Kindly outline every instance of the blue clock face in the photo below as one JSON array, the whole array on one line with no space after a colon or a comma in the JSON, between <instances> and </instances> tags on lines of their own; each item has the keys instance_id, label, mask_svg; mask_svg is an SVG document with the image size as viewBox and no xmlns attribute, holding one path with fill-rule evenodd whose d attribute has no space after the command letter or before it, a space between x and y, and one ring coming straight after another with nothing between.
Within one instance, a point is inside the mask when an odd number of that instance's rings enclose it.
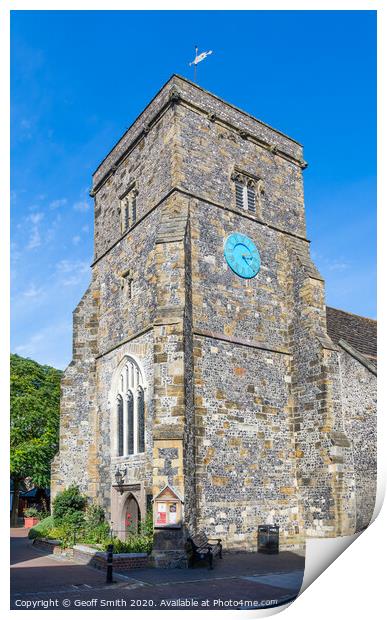
<instances>
[{"instance_id":1,"label":"blue clock face","mask_svg":"<svg viewBox=\"0 0 387 620\"><path fill-rule=\"evenodd\" d=\"M234 273L243 278L250 279L256 276L259 272L261 263L259 251L253 241L248 237L240 233L233 233L225 239L224 248L224 255L228 264Z\"/></svg>"}]
</instances>

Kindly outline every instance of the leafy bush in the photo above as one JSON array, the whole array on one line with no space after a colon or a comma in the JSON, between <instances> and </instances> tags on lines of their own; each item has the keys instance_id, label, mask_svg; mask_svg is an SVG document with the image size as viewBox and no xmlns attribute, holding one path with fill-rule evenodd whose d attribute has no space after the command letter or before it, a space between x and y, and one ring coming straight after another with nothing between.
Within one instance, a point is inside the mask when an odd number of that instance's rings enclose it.
<instances>
[{"instance_id":1,"label":"leafy bush","mask_svg":"<svg viewBox=\"0 0 387 620\"><path fill-rule=\"evenodd\" d=\"M141 522L140 527L140 531L142 535L153 538L153 513L152 509L149 509L146 514L145 520Z\"/></svg>"},{"instance_id":2,"label":"leafy bush","mask_svg":"<svg viewBox=\"0 0 387 620\"><path fill-rule=\"evenodd\" d=\"M84 528L86 523L85 520L85 513L81 511L74 511L74 512L66 514L59 522L60 525L64 526L64 527L74 531L82 531ZM58 522L54 517L55 524L57 524Z\"/></svg>"},{"instance_id":3,"label":"leafy bush","mask_svg":"<svg viewBox=\"0 0 387 620\"><path fill-rule=\"evenodd\" d=\"M73 546L76 542L76 531L62 524L60 525L56 525L51 529L49 537L53 539L59 540L62 548L67 548Z\"/></svg>"},{"instance_id":4,"label":"leafy bush","mask_svg":"<svg viewBox=\"0 0 387 620\"><path fill-rule=\"evenodd\" d=\"M40 522L36 525L29 530L28 536L30 539L41 538L54 537L50 535L54 525L54 520L52 516L50 516L40 521Z\"/></svg>"},{"instance_id":5,"label":"leafy bush","mask_svg":"<svg viewBox=\"0 0 387 620\"><path fill-rule=\"evenodd\" d=\"M53 514L56 525L58 524L69 514L82 512L85 509L87 500L85 496L81 495L77 486L73 485L63 491L58 493L53 502Z\"/></svg>"},{"instance_id":6,"label":"leafy bush","mask_svg":"<svg viewBox=\"0 0 387 620\"><path fill-rule=\"evenodd\" d=\"M107 539L102 543L102 547L105 552L111 543L113 546L113 553L146 553L150 554L152 550L152 546L153 540L146 536L138 535L129 535L127 539L123 541L115 537L113 540Z\"/></svg>"},{"instance_id":7,"label":"leafy bush","mask_svg":"<svg viewBox=\"0 0 387 620\"><path fill-rule=\"evenodd\" d=\"M153 545L153 515L151 510L147 512L145 520L140 523L140 532L137 534L129 534L124 542L115 536L113 540L109 539L105 539L102 544L102 548L106 551L109 544L113 544L113 553L151 553Z\"/></svg>"},{"instance_id":8,"label":"leafy bush","mask_svg":"<svg viewBox=\"0 0 387 620\"><path fill-rule=\"evenodd\" d=\"M67 512L61 519L54 517L54 527L51 533L52 537L61 540L61 547L69 547L76 543L81 541L83 532L85 527L85 513L79 510L72 512Z\"/></svg>"},{"instance_id":9,"label":"leafy bush","mask_svg":"<svg viewBox=\"0 0 387 620\"><path fill-rule=\"evenodd\" d=\"M24 517L29 518L41 518L41 514L38 510L37 508L31 507L29 508L28 508L23 511Z\"/></svg>"},{"instance_id":10,"label":"leafy bush","mask_svg":"<svg viewBox=\"0 0 387 620\"><path fill-rule=\"evenodd\" d=\"M92 528L86 527L81 536L77 538L77 542L81 542L87 544L100 544L104 542L108 537L110 532L110 528L108 522L104 522Z\"/></svg>"},{"instance_id":11,"label":"leafy bush","mask_svg":"<svg viewBox=\"0 0 387 620\"><path fill-rule=\"evenodd\" d=\"M87 528L91 529L95 528L99 526L105 522L105 513L103 508L96 505L92 504L87 507L85 518Z\"/></svg>"},{"instance_id":12,"label":"leafy bush","mask_svg":"<svg viewBox=\"0 0 387 620\"><path fill-rule=\"evenodd\" d=\"M88 544L98 544L103 542L109 534L110 528L108 524L105 520L105 514L102 507L92 504L86 510L83 530L79 534L78 541Z\"/></svg>"}]
</instances>

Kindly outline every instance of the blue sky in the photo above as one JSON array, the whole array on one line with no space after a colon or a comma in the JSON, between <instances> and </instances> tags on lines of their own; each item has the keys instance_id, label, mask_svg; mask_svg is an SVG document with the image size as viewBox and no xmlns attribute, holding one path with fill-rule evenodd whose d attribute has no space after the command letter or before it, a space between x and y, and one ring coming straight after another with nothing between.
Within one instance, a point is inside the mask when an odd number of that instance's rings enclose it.
<instances>
[{"instance_id":1,"label":"blue sky","mask_svg":"<svg viewBox=\"0 0 387 620\"><path fill-rule=\"evenodd\" d=\"M309 167L304 174L308 236L312 241L312 256L326 280L327 304L353 312L376 318L376 13L369 11L208 11L92 11L13 11L11 19L11 155L12 351L63 369L71 359L72 311L89 283L93 246L93 206L88 194L92 173L107 152L173 72L193 79L188 63L193 57L196 42L201 50L213 49L215 53L198 66L198 84L303 143Z\"/></svg>"}]
</instances>

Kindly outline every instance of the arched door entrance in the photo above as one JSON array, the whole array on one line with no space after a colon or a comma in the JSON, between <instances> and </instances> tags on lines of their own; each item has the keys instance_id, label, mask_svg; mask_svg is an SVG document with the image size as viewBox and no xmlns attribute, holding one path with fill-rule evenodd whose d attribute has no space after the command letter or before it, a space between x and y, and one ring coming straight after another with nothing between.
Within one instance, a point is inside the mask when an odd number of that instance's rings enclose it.
<instances>
[{"instance_id":1,"label":"arched door entrance","mask_svg":"<svg viewBox=\"0 0 387 620\"><path fill-rule=\"evenodd\" d=\"M127 498L125 502L124 509L124 524L125 538L130 534L136 534L139 532L139 528L141 520L141 516L139 506L137 501L131 493Z\"/></svg>"}]
</instances>

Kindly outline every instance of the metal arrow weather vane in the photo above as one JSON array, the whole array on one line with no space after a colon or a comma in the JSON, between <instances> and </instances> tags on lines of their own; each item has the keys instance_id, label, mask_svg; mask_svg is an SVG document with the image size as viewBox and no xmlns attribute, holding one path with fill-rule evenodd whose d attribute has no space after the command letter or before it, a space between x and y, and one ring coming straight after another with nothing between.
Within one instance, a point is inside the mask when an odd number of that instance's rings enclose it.
<instances>
[{"instance_id":1,"label":"metal arrow weather vane","mask_svg":"<svg viewBox=\"0 0 387 620\"><path fill-rule=\"evenodd\" d=\"M197 64L206 58L207 56L212 54L213 52L212 50L206 51L199 54L198 53L198 48L199 47L195 46L195 59L191 62L189 63L189 67L190 66L194 65L194 80L196 83L197 79Z\"/></svg>"}]
</instances>

